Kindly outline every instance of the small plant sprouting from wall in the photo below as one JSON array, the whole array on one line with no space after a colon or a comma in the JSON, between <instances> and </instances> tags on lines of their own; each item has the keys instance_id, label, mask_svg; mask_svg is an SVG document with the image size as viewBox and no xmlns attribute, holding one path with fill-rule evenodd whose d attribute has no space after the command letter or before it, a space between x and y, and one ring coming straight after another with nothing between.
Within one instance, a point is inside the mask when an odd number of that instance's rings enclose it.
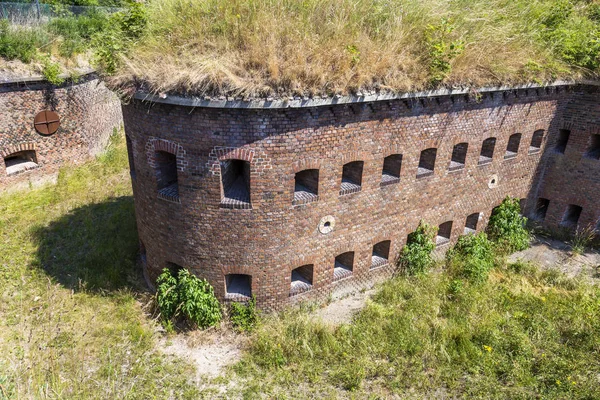
<instances>
[{"instance_id":1,"label":"small plant sprouting from wall","mask_svg":"<svg viewBox=\"0 0 600 400\"><path fill-rule=\"evenodd\" d=\"M426 223L422 220L416 230L408 235L407 243L403 248L400 253L398 261L398 266L400 270L409 275L413 275L425 273L433 264L433 260L431 254L435 247L434 239L437 231L437 229Z\"/></svg>"},{"instance_id":2,"label":"small plant sprouting from wall","mask_svg":"<svg viewBox=\"0 0 600 400\"><path fill-rule=\"evenodd\" d=\"M232 303L229 312L229 316L232 324L238 331L248 332L252 331L255 327L258 320L258 312L256 308L256 300L253 294L247 304L236 302Z\"/></svg>"},{"instance_id":3,"label":"small plant sprouting from wall","mask_svg":"<svg viewBox=\"0 0 600 400\"><path fill-rule=\"evenodd\" d=\"M215 325L221 321L221 312L220 305L214 294L213 288L205 279L201 279L191 274L185 269L181 269L175 277L169 269L164 269L157 281L157 286L156 301L161 314L162 323L168 331L173 330L174 324L178 319L182 319L194 326L201 328L206 328Z\"/></svg>"},{"instance_id":4,"label":"small plant sprouting from wall","mask_svg":"<svg viewBox=\"0 0 600 400\"><path fill-rule=\"evenodd\" d=\"M453 40L452 36L455 26L450 20L443 18L439 24L435 25L429 25L425 33L426 44L428 52L430 76L431 84L435 86L441 82L450 74L452 67L451 63L455 58L461 54L464 48L463 42L459 40Z\"/></svg>"},{"instance_id":5,"label":"small plant sprouting from wall","mask_svg":"<svg viewBox=\"0 0 600 400\"><path fill-rule=\"evenodd\" d=\"M489 222L487 230L490 239L496 243L500 252L506 253L510 253L523 250L529 247L531 237L525 226L527 219L521 215L519 200L514 198L506 197L500 205L494 209Z\"/></svg>"}]
</instances>

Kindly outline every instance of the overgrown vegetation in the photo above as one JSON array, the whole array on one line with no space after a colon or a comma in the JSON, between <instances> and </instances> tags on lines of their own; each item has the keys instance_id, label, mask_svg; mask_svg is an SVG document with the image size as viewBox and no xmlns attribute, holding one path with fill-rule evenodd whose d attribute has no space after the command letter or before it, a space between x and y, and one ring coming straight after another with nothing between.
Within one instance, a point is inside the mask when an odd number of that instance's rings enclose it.
<instances>
[{"instance_id":1,"label":"overgrown vegetation","mask_svg":"<svg viewBox=\"0 0 600 400\"><path fill-rule=\"evenodd\" d=\"M491 216L488 224L487 231L491 240L495 241L499 250L505 253L510 253L526 249L530 243L531 237L525 226L527 219L521 215L519 200L515 198L506 197L499 206L495 208Z\"/></svg>"},{"instance_id":2,"label":"overgrown vegetation","mask_svg":"<svg viewBox=\"0 0 600 400\"><path fill-rule=\"evenodd\" d=\"M140 40L119 64L113 82L115 86L135 84L155 92L179 92L211 95L254 96L299 96L384 90L409 91L445 85L475 86L519 83L527 81L545 82L561 78L595 77L600 69L600 22L597 3L585 0L462 0L458 1L424 0L315 0L293 1L249 0L162 0L148 2L148 26Z\"/></svg>"},{"instance_id":3,"label":"overgrown vegetation","mask_svg":"<svg viewBox=\"0 0 600 400\"><path fill-rule=\"evenodd\" d=\"M487 234L483 233L465 235L461 236L454 247L448 251L446 255L447 267L451 274L458 277L465 278L473 282L482 282L487 281L489 272L494 268L495 255L492 242L488 241Z\"/></svg>"},{"instance_id":4,"label":"overgrown vegetation","mask_svg":"<svg viewBox=\"0 0 600 400\"><path fill-rule=\"evenodd\" d=\"M156 300L163 323L168 330L172 330L177 319L182 319L193 327L206 328L218 324L221 320L221 313L220 304L216 298L213 288L205 279L201 279L189 273L188 269L180 269L175 277L169 269L164 269L156 283L157 287Z\"/></svg>"},{"instance_id":5,"label":"overgrown vegetation","mask_svg":"<svg viewBox=\"0 0 600 400\"><path fill-rule=\"evenodd\" d=\"M229 311L230 320L234 328L243 332L249 332L254 329L258 321L258 312L256 308L256 300L254 294L247 304L235 302L231 304Z\"/></svg>"},{"instance_id":6,"label":"overgrown vegetation","mask_svg":"<svg viewBox=\"0 0 600 400\"><path fill-rule=\"evenodd\" d=\"M145 314L144 306L148 301L135 266L138 243L124 137L116 135L107 153L97 160L80 167L67 167L60 171L57 185L33 190L0 195L0 381L3 391L0 398L84 398L88 399L125 398L198 398L197 389L187 381L193 373L192 368L181 360L169 359L155 349L155 326Z\"/></svg>"},{"instance_id":7,"label":"overgrown vegetation","mask_svg":"<svg viewBox=\"0 0 600 400\"><path fill-rule=\"evenodd\" d=\"M411 275L422 274L428 271L433 264L432 252L435 247L434 239L437 229L421 220L416 230L408 235L407 241L406 245L402 248L401 252L398 258L398 266L400 270L406 274Z\"/></svg>"}]
</instances>

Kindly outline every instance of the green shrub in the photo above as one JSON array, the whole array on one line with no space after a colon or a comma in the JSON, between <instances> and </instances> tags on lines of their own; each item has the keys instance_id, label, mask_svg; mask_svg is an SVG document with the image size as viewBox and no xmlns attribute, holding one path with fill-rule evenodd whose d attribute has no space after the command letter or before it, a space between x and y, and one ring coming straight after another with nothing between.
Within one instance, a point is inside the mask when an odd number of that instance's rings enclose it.
<instances>
[{"instance_id":1,"label":"green shrub","mask_svg":"<svg viewBox=\"0 0 600 400\"><path fill-rule=\"evenodd\" d=\"M398 267L404 272L410 275L420 274L425 272L432 266L433 262L431 254L435 247L434 238L436 233L436 229L423 221L422 220L416 230L408 235L407 244L403 247L398 260Z\"/></svg>"},{"instance_id":2,"label":"green shrub","mask_svg":"<svg viewBox=\"0 0 600 400\"><path fill-rule=\"evenodd\" d=\"M86 14L77 17L69 16L52 19L48 25L48 31L62 38L59 48L59 52L62 56L71 57L73 54L85 52L90 46L90 41L94 35L108 29L109 18L106 14L93 10Z\"/></svg>"},{"instance_id":3,"label":"green shrub","mask_svg":"<svg viewBox=\"0 0 600 400\"><path fill-rule=\"evenodd\" d=\"M52 61L49 56L44 56L41 58L42 66L42 74L47 81L54 85L60 85L64 83L64 79L60 77L61 69L60 65Z\"/></svg>"},{"instance_id":4,"label":"green shrub","mask_svg":"<svg viewBox=\"0 0 600 400\"><path fill-rule=\"evenodd\" d=\"M451 39L455 26L448 20L444 18L438 25L428 25L426 32L426 43L428 48L429 58L429 66L432 84L437 85L447 77L451 70L451 63L463 50L465 45L460 41Z\"/></svg>"},{"instance_id":5,"label":"green shrub","mask_svg":"<svg viewBox=\"0 0 600 400\"><path fill-rule=\"evenodd\" d=\"M523 250L529 247L530 239L530 234L525 228L527 219L520 214L520 207L519 200L514 198L506 197L503 201L500 206L496 207L491 215L487 230L490 239L496 243L500 251L508 253Z\"/></svg>"},{"instance_id":6,"label":"green shrub","mask_svg":"<svg viewBox=\"0 0 600 400\"><path fill-rule=\"evenodd\" d=\"M43 45L47 40L47 35L41 29L33 28L27 28L11 26L7 20L0 19L0 57L10 60L19 60L25 63L29 63L35 59L39 47Z\"/></svg>"},{"instance_id":7,"label":"green shrub","mask_svg":"<svg viewBox=\"0 0 600 400\"><path fill-rule=\"evenodd\" d=\"M221 314L220 305L214 294L213 288L205 279L201 279L191 274L185 269L180 270L175 278L169 269L164 269L157 281L157 285L156 302L160 311L163 323L167 328L172 327L173 321L179 317L184 319L191 324L200 328L204 328L216 325L221 319Z\"/></svg>"},{"instance_id":8,"label":"green shrub","mask_svg":"<svg viewBox=\"0 0 600 400\"><path fill-rule=\"evenodd\" d=\"M486 281L490 270L493 268L495 258L492 244L488 239L486 234L482 232L474 235L465 235L460 237L454 247L447 252L446 256L446 260L449 270L454 276L463 277L473 282L482 282Z\"/></svg>"},{"instance_id":9,"label":"green shrub","mask_svg":"<svg viewBox=\"0 0 600 400\"><path fill-rule=\"evenodd\" d=\"M255 326L258 319L258 313L256 309L256 302L254 294L247 304L235 302L231 304L229 313L232 324L235 328L239 330L248 332L252 330Z\"/></svg>"}]
</instances>

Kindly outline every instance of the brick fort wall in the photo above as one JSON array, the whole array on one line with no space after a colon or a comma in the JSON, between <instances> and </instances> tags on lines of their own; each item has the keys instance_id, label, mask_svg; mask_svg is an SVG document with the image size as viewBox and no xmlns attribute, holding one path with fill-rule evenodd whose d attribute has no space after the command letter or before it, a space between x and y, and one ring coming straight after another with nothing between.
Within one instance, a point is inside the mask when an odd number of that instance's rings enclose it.
<instances>
[{"instance_id":1,"label":"brick fort wall","mask_svg":"<svg viewBox=\"0 0 600 400\"><path fill-rule=\"evenodd\" d=\"M437 240L441 252L463 233L484 230L492 210L507 196L523 199L524 212L537 213L538 197L546 196L551 200L544 223L561 224L557 217L568 203L582 206L579 224L595 222L600 215L598 181L600 161L579 156L600 123L599 95L595 87L561 85L536 88L486 91L475 94L422 94L405 98L305 107L262 108L190 106L184 101L135 101L123 106L139 234L148 280L152 283L163 268L187 268L212 283L219 298L226 301L243 300L254 294L261 309L276 309L301 300L320 299L365 286L392 275L397 254L421 219L441 227ZM572 130L565 154L556 154L553 149L560 131Z\"/></svg>"},{"instance_id":2,"label":"brick fort wall","mask_svg":"<svg viewBox=\"0 0 600 400\"><path fill-rule=\"evenodd\" d=\"M77 164L89 159L104 149L113 130L122 124L122 114L119 99L93 74L86 74L76 83L67 83L59 87L55 87L42 80L14 81L0 83L0 108L2 115L0 119L0 190L17 188L44 181L51 177L55 176L61 166L68 163ZM46 110L56 112L60 118L60 127L53 135L42 135L34 128L34 119L37 114ZM18 164L25 160L31 162L24 164Z\"/></svg>"}]
</instances>

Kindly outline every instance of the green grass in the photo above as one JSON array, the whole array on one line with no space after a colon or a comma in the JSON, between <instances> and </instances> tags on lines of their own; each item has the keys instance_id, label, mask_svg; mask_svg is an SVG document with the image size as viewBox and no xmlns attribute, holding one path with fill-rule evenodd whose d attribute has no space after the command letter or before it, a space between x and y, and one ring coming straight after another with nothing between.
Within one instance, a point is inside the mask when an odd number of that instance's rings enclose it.
<instances>
[{"instance_id":1,"label":"green grass","mask_svg":"<svg viewBox=\"0 0 600 400\"><path fill-rule=\"evenodd\" d=\"M600 323L600 288L585 283L568 279L555 272L540 272L533 266L520 263L494 269L486 284L460 281L446 273L394 278L382 286L367 306L349 324L334 328L310 319L305 312L291 311L267 318L252 339L249 355L235 368L246 384L243 393L250 398L260 391L283 398L325 397L382 398L396 396L414 398L442 397L446 398L557 399L600 399Z\"/></svg>"},{"instance_id":2,"label":"green grass","mask_svg":"<svg viewBox=\"0 0 600 400\"><path fill-rule=\"evenodd\" d=\"M124 140L116 135L108 152L97 160L77 168L67 167L60 172L57 185L18 193L2 194L0 201L0 398L139 398L194 398L197 392L186 380L192 369L183 362L158 355L155 348L155 324L147 315L145 306L148 300L135 265L137 237Z\"/></svg>"}]
</instances>

